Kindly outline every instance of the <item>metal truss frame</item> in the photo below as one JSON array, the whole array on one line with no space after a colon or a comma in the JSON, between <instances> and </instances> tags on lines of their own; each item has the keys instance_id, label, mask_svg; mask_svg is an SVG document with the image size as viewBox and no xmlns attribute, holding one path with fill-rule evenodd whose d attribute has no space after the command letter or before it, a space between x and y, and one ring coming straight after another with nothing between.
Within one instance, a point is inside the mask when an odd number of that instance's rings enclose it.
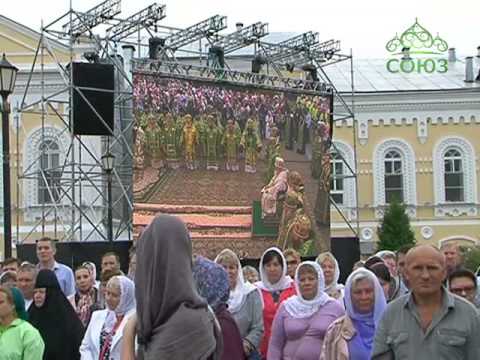
<instances>
[{"instance_id":1,"label":"metal truss frame","mask_svg":"<svg viewBox=\"0 0 480 360\"><path fill-rule=\"evenodd\" d=\"M131 77L116 54L117 44L129 44L126 38L138 31L157 32L158 22L165 17L165 6L153 4L125 19L116 19L120 6L120 0L106 0L85 13L70 10L46 26L42 26L40 38L19 112L31 112L33 106L40 106L42 138L47 139L44 134L47 118L55 116L63 126L58 136L68 134L69 143L65 151L64 162L55 168L44 169L40 165L42 152L38 153L34 162L17 177L17 204L20 204L19 191L24 181L43 181L53 202L49 204L41 204L41 218L36 221L29 234L20 240L25 242L40 229L43 235L48 224L53 225L55 236L65 240L77 239L84 241L107 238L106 220L107 216L106 182L108 177L102 169L101 155L110 150L119 159L113 173L114 187L116 194L113 203L115 223L114 239L132 239L133 188L132 173L133 86ZM216 15L183 30L178 30L166 37L162 55L158 60L136 59L132 63L134 70L139 73L216 82L228 81L242 85L304 93L333 95L336 106L333 115L335 122L353 118L353 64L351 69L352 81L352 106L348 105L332 83L323 69L325 65L321 55L330 56L329 62L351 60L353 56L339 55L339 43L318 43L318 33L308 32L276 44L260 42L260 38L268 33L268 24L259 22L228 35L217 34L226 27L226 16ZM68 43L71 64L75 59L74 45L82 36L90 39L99 55L100 61L113 64L116 75L116 84L114 93L115 127L111 133L101 139L101 154L94 153L83 138L69 133L74 120L72 114L72 97L75 92L84 98L101 122L106 123L84 96L83 91L91 89L74 86L73 82L72 69L61 62L53 50L53 41ZM227 54L254 43L258 47L275 70L277 74L259 74L187 64L177 61L174 54L184 46L205 38L214 46L220 46ZM319 71L321 82L288 77L278 69L286 59L300 63L299 54L308 54ZM52 94L47 94L45 84L45 60L47 56L52 60L62 81L62 89ZM30 103L26 102L36 65L40 66L41 84L41 99ZM104 37L97 36L92 30L100 24L110 25ZM83 196L86 188L95 194L88 204L84 203ZM345 216L340 212L350 228L358 236L358 215L356 231ZM68 112L58 110L54 103L68 105ZM358 190L357 176L350 165L344 161L355 179ZM68 17L69 22L63 26L63 31L56 27ZM17 217L17 242L20 237ZM199 60L204 57L200 45ZM354 137L354 151L356 163L356 146ZM331 199L333 206L340 209Z\"/></svg>"}]
</instances>

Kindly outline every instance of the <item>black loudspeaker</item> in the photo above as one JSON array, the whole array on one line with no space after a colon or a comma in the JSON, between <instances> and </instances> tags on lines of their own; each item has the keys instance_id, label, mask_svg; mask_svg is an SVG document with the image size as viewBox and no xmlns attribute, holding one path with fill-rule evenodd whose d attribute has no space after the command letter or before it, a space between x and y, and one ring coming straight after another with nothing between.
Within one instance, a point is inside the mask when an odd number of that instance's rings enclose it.
<instances>
[{"instance_id":1,"label":"black loudspeaker","mask_svg":"<svg viewBox=\"0 0 480 360\"><path fill-rule=\"evenodd\" d=\"M112 64L89 63L78 63L73 63L73 85L77 87L91 88L91 90L74 89L73 94L73 135L110 135L113 130L114 120L114 68ZM90 104L102 118L105 123L97 116L90 106ZM88 101L89 105L78 91L81 91L83 95Z\"/></svg>"},{"instance_id":2,"label":"black loudspeaker","mask_svg":"<svg viewBox=\"0 0 480 360\"><path fill-rule=\"evenodd\" d=\"M347 277L352 271L353 266L356 262L360 260L360 248L359 239L356 237L335 237L331 239L331 251L337 260L339 264L340 270L340 276L339 283L345 283Z\"/></svg>"}]
</instances>

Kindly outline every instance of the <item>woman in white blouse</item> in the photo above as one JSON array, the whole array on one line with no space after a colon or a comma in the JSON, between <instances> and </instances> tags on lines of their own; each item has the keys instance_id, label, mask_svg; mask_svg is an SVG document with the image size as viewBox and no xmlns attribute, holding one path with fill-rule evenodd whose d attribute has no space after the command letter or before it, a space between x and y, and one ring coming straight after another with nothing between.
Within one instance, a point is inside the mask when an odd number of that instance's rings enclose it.
<instances>
[{"instance_id":1,"label":"woman in white blouse","mask_svg":"<svg viewBox=\"0 0 480 360\"><path fill-rule=\"evenodd\" d=\"M107 309L96 311L93 313L80 348L81 360L121 360L121 355L122 341L124 328L131 316L135 314L135 295L134 284L130 279L125 276L116 276L109 280L106 289L106 301Z\"/></svg>"}]
</instances>

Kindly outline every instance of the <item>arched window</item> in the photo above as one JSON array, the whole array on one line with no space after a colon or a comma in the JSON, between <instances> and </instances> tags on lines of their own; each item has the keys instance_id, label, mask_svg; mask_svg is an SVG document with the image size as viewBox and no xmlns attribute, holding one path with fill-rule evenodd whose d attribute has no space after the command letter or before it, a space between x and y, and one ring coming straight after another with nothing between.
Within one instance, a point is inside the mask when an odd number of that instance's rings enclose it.
<instances>
[{"instance_id":1,"label":"arched window","mask_svg":"<svg viewBox=\"0 0 480 360\"><path fill-rule=\"evenodd\" d=\"M41 153L40 158L38 177L38 204L47 204L55 202L59 200L60 176L61 173L59 168L60 164L60 149L58 143L52 140L46 140L40 144L39 151Z\"/></svg>"},{"instance_id":2,"label":"arched window","mask_svg":"<svg viewBox=\"0 0 480 360\"><path fill-rule=\"evenodd\" d=\"M459 150L454 148L449 148L444 154L444 171L445 193L445 202L462 202L465 198L464 193L464 189L462 155Z\"/></svg>"},{"instance_id":3,"label":"arched window","mask_svg":"<svg viewBox=\"0 0 480 360\"><path fill-rule=\"evenodd\" d=\"M402 161L402 157L400 153L396 150L391 150L386 153L384 161L385 194L385 200L387 204L392 202L395 198L398 201L403 202L404 198L403 187L403 178Z\"/></svg>"},{"instance_id":4,"label":"arched window","mask_svg":"<svg viewBox=\"0 0 480 360\"><path fill-rule=\"evenodd\" d=\"M336 205L341 208L344 215L351 219L355 219L357 215L355 179L354 175L356 171L353 148L347 143L338 139L334 139L331 151L331 184L330 194Z\"/></svg>"},{"instance_id":5,"label":"arched window","mask_svg":"<svg viewBox=\"0 0 480 360\"><path fill-rule=\"evenodd\" d=\"M417 196L416 187L416 159L414 151L411 145L403 139L397 138L393 138L384 140L377 145L374 151L373 158L373 176L374 196L375 216L380 219L384 214L384 207L390 203L395 197L407 207L407 211L410 217L416 217Z\"/></svg>"},{"instance_id":6,"label":"arched window","mask_svg":"<svg viewBox=\"0 0 480 360\"><path fill-rule=\"evenodd\" d=\"M344 166L344 162L340 155L336 151L331 153L331 175L330 194L334 202L338 205L344 205L344 188L345 190L344 181L344 173L345 175Z\"/></svg>"},{"instance_id":7,"label":"arched window","mask_svg":"<svg viewBox=\"0 0 480 360\"><path fill-rule=\"evenodd\" d=\"M435 216L459 216L464 215L475 216L478 214L477 183L477 178L474 147L467 139L457 136L448 136L439 140L433 150L433 171L434 175L433 180L435 199Z\"/></svg>"}]
</instances>

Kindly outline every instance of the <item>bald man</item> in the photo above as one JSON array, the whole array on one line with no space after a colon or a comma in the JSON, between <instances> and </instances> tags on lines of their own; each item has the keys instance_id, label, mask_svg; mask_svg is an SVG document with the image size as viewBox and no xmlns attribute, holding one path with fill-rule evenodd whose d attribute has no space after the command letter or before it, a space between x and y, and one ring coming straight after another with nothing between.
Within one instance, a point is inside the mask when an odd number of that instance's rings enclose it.
<instances>
[{"instance_id":1,"label":"bald man","mask_svg":"<svg viewBox=\"0 0 480 360\"><path fill-rule=\"evenodd\" d=\"M405 260L405 275L409 283L411 292L397 299L389 304L377 328L372 359L428 359L469 360L480 359L480 342L478 338L480 331L480 320L475 308L471 304L447 291L442 285L447 273L444 255L438 249L428 245L420 245L411 249L407 254Z\"/></svg>"}]
</instances>

